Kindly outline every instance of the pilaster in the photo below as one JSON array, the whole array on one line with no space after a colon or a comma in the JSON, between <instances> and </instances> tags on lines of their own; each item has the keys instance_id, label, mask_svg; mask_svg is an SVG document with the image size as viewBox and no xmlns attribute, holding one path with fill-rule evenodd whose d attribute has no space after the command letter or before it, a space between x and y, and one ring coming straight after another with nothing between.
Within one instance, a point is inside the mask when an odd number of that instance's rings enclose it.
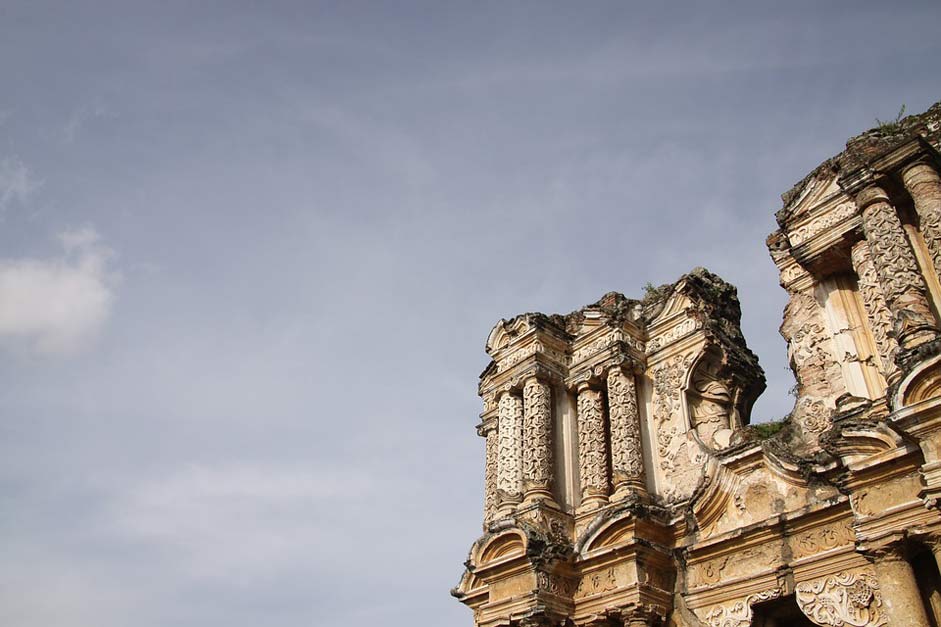
<instances>
[{"instance_id":1,"label":"pilaster","mask_svg":"<svg viewBox=\"0 0 941 627\"><path fill-rule=\"evenodd\" d=\"M881 285L871 259L869 246L866 241L859 241L851 249L852 265L857 275L859 290L867 316L874 341L879 354L882 373L890 383L897 381L899 376L899 370L895 363L895 356L899 347L893 332L892 317L885 300Z\"/></svg>"},{"instance_id":2,"label":"pilaster","mask_svg":"<svg viewBox=\"0 0 941 627\"><path fill-rule=\"evenodd\" d=\"M907 547L902 541L894 538L889 538L865 549L864 554L872 563L881 588L885 610L889 627L899 627L929 624L914 572L908 559Z\"/></svg>"},{"instance_id":3,"label":"pilaster","mask_svg":"<svg viewBox=\"0 0 941 627\"><path fill-rule=\"evenodd\" d=\"M602 506L608 502L608 486L609 482L602 392L594 388L587 382L581 382L577 390L577 405L579 474L582 492L582 501L579 510L588 511Z\"/></svg>"},{"instance_id":4,"label":"pilaster","mask_svg":"<svg viewBox=\"0 0 941 627\"><path fill-rule=\"evenodd\" d=\"M895 334L902 348L910 349L937 338L938 329L929 306L927 286L921 274L915 257L903 228L885 190L876 186L870 186L860 192L856 199L862 211L863 228L870 249L871 257L883 289L888 307L892 314Z\"/></svg>"},{"instance_id":5,"label":"pilaster","mask_svg":"<svg viewBox=\"0 0 941 627\"><path fill-rule=\"evenodd\" d=\"M524 502L544 501L556 507L551 490L552 475L551 406L551 387L548 383L534 376L525 380L523 392L523 472Z\"/></svg>"},{"instance_id":6,"label":"pilaster","mask_svg":"<svg viewBox=\"0 0 941 627\"><path fill-rule=\"evenodd\" d=\"M497 483L498 516L509 516L521 501L522 493L522 425L523 403L521 397L510 391L503 391L499 397L498 432L499 437Z\"/></svg>"},{"instance_id":7,"label":"pilaster","mask_svg":"<svg viewBox=\"0 0 941 627\"><path fill-rule=\"evenodd\" d=\"M640 424L634 369L620 365L609 368L606 379L610 420L613 494L611 501L619 501L632 495L646 494L644 465L642 451Z\"/></svg>"},{"instance_id":8,"label":"pilaster","mask_svg":"<svg viewBox=\"0 0 941 627\"><path fill-rule=\"evenodd\" d=\"M914 203L915 210L919 217L920 229L931 258L935 272L941 277L941 178L936 170L928 163L920 162L909 167L902 172L902 180Z\"/></svg>"}]
</instances>

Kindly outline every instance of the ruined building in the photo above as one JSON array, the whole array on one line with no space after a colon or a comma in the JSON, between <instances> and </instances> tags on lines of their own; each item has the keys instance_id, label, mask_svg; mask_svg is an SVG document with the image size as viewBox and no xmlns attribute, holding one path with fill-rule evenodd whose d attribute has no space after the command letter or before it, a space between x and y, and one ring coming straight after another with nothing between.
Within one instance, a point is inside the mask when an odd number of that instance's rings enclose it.
<instances>
[{"instance_id":1,"label":"ruined building","mask_svg":"<svg viewBox=\"0 0 941 627\"><path fill-rule=\"evenodd\" d=\"M734 288L702 268L635 301L614 292L569 315L524 314L498 323L487 338L486 351L492 359L478 383L484 407L477 431L487 441L483 535L472 545L463 576L452 594L472 609L477 627L762 626L941 626L941 283L941 102L923 114L877 128L849 141L845 151L819 166L784 196L768 246L789 299L781 329L797 384L794 409L783 423L749 426L751 406L765 385L763 373L740 331L740 309Z\"/></svg>"}]
</instances>

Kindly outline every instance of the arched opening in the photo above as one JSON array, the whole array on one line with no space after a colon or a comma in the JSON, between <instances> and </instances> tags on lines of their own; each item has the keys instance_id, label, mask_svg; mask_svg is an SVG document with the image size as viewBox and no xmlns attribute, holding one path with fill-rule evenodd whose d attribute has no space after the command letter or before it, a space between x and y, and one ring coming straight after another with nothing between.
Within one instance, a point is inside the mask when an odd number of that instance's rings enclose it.
<instances>
[{"instance_id":1,"label":"arched opening","mask_svg":"<svg viewBox=\"0 0 941 627\"><path fill-rule=\"evenodd\" d=\"M941 577L935 556L926 546L918 544L912 547L912 552L909 560L913 570L931 627L941 627Z\"/></svg>"},{"instance_id":2,"label":"arched opening","mask_svg":"<svg viewBox=\"0 0 941 627\"><path fill-rule=\"evenodd\" d=\"M790 595L758 604L753 606L753 618L751 623L753 627L816 627L816 625L803 614L798 606L794 595Z\"/></svg>"}]
</instances>

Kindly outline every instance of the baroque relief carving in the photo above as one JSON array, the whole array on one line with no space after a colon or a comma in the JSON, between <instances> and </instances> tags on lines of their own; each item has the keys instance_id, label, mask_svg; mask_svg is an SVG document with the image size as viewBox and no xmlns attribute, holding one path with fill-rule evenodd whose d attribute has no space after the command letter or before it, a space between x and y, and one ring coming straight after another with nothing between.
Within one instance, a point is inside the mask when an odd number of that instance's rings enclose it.
<instances>
[{"instance_id":1,"label":"baroque relief carving","mask_svg":"<svg viewBox=\"0 0 941 627\"><path fill-rule=\"evenodd\" d=\"M798 605L803 613L819 625L838 627L878 627L889 624L882 608L883 604L877 579L870 574L842 572L819 580L797 584L795 592Z\"/></svg>"},{"instance_id":2,"label":"baroque relief carving","mask_svg":"<svg viewBox=\"0 0 941 627\"><path fill-rule=\"evenodd\" d=\"M578 392L577 404L578 424L578 448L580 477L583 494L587 496L606 496L608 487L608 471L602 392L584 386Z\"/></svg>"},{"instance_id":3,"label":"baroque relief carving","mask_svg":"<svg viewBox=\"0 0 941 627\"><path fill-rule=\"evenodd\" d=\"M881 369L884 376L889 380L897 370L894 360L898 348L898 344L893 334L891 314L886 304L884 295L875 269L872 263L868 244L862 241L854 245L851 251L851 255L853 266L857 274L859 291L866 311L870 329L880 357Z\"/></svg>"},{"instance_id":4,"label":"baroque relief carving","mask_svg":"<svg viewBox=\"0 0 941 627\"><path fill-rule=\"evenodd\" d=\"M584 576L579 584L575 593L575 598L580 598L617 589L618 585L617 573L614 567L600 571L594 572Z\"/></svg>"},{"instance_id":5,"label":"baroque relief carving","mask_svg":"<svg viewBox=\"0 0 941 627\"><path fill-rule=\"evenodd\" d=\"M694 318L688 318L668 331L652 339L647 343L646 352L648 355L654 353L703 327L702 322Z\"/></svg>"},{"instance_id":6,"label":"baroque relief carving","mask_svg":"<svg viewBox=\"0 0 941 627\"><path fill-rule=\"evenodd\" d=\"M500 500L518 500L521 494L522 464L521 454L522 450L522 399L511 393L503 393L499 400L499 418L498 434L499 438L497 488Z\"/></svg>"},{"instance_id":7,"label":"baroque relief carving","mask_svg":"<svg viewBox=\"0 0 941 627\"><path fill-rule=\"evenodd\" d=\"M497 499L497 484L498 462L499 445L497 429L492 427L485 432L486 442L485 490L485 502L484 509L485 511L484 522L486 526L495 518L498 506Z\"/></svg>"},{"instance_id":8,"label":"baroque relief carving","mask_svg":"<svg viewBox=\"0 0 941 627\"><path fill-rule=\"evenodd\" d=\"M796 246L812 238L816 235L851 218L856 214L857 208L855 204L851 202L837 206L822 216L818 217L803 225L797 227L788 232L788 238L792 246Z\"/></svg>"},{"instance_id":9,"label":"baroque relief carving","mask_svg":"<svg viewBox=\"0 0 941 627\"><path fill-rule=\"evenodd\" d=\"M690 413L694 426L703 442L715 448L723 448L728 446L731 433L733 406L733 395L727 383L720 379L718 372L720 365L719 356L710 352L700 360L693 374L688 397Z\"/></svg>"},{"instance_id":10,"label":"baroque relief carving","mask_svg":"<svg viewBox=\"0 0 941 627\"><path fill-rule=\"evenodd\" d=\"M550 357L559 364L568 365L568 356L555 350L545 347L542 343L537 341L516 350L497 362L497 368L499 372L503 372L523 361L527 358L537 353L541 353Z\"/></svg>"},{"instance_id":11,"label":"baroque relief carving","mask_svg":"<svg viewBox=\"0 0 941 627\"><path fill-rule=\"evenodd\" d=\"M524 403L523 462L523 476L524 486L527 490L532 489L549 490L552 474L551 429L551 389L548 383L532 378L526 382L523 392Z\"/></svg>"},{"instance_id":12,"label":"baroque relief carving","mask_svg":"<svg viewBox=\"0 0 941 627\"><path fill-rule=\"evenodd\" d=\"M790 293L790 300L785 310L784 322L781 327L781 333L788 342L788 357L798 384L797 390L799 399L795 406L792 416L807 435L817 435L830 427L830 416L833 401L846 391L839 364L833 359L832 340L821 314L821 307L810 290Z\"/></svg>"},{"instance_id":13,"label":"baroque relief carving","mask_svg":"<svg viewBox=\"0 0 941 627\"><path fill-rule=\"evenodd\" d=\"M541 590L557 596L571 597L575 594L578 587L578 582L568 577L553 575L540 571L537 574L537 587Z\"/></svg>"},{"instance_id":14,"label":"baroque relief carving","mask_svg":"<svg viewBox=\"0 0 941 627\"><path fill-rule=\"evenodd\" d=\"M655 417L657 428L657 443L661 469L667 471L676 469L676 458L683 443L678 440L686 440L677 436L681 435L677 426L667 427L672 418L679 415L681 404L682 388L686 373L692 361L692 356L677 355L672 358L657 368L654 374L654 382L656 398L655 403Z\"/></svg>"},{"instance_id":15,"label":"baroque relief carving","mask_svg":"<svg viewBox=\"0 0 941 627\"><path fill-rule=\"evenodd\" d=\"M847 522L843 521L836 523L804 531L796 535L791 542L793 557L797 559L817 554L837 547L849 545L855 543L855 534Z\"/></svg>"},{"instance_id":16,"label":"baroque relief carving","mask_svg":"<svg viewBox=\"0 0 941 627\"><path fill-rule=\"evenodd\" d=\"M927 247L936 273L941 277L941 180L938 173L932 166L926 163L918 163L903 173L904 184L911 194L919 220L920 231Z\"/></svg>"},{"instance_id":17,"label":"baroque relief carving","mask_svg":"<svg viewBox=\"0 0 941 627\"><path fill-rule=\"evenodd\" d=\"M639 352L643 353L645 349L644 344L629 334L620 329L616 329L609 333L596 339L587 345L581 347L573 352L570 360L571 364L575 365L596 354L614 345L618 342L622 342L631 348Z\"/></svg>"},{"instance_id":18,"label":"baroque relief carving","mask_svg":"<svg viewBox=\"0 0 941 627\"><path fill-rule=\"evenodd\" d=\"M616 367L609 370L607 378L607 387L609 403L613 478L616 489L625 482L643 483L644 472L641 445L640 422L636 394L634 375Z\"/></svg>"},{"instance_id":19,"label":"baroque relief carving","mask_svg":"<svg viewBox=\"0 0 941 627\"><path fill-rule=\"evenodd\" d=\"M729 606L716 607L706 615L705 620L709 627L750 627L753 614L753 604L780 597L781 592L778 588L767 591L750 595L744 600Z\"/></svg>"},{"instance_id":20,"label":"baroque relief carving","mask_svg":"<svg viewBox=\"0 0 941 627\"><path fill-rule=\"evenodd\" d=\"M904 347L908 339L935 327L926 296L927 288L895 209L888 203L884 191L877 188L871 188L865 192L875 198L863 211L863 225L873 262L885 295L888 306L893 315L895 335Z\"/></svg>"}]
</instances>

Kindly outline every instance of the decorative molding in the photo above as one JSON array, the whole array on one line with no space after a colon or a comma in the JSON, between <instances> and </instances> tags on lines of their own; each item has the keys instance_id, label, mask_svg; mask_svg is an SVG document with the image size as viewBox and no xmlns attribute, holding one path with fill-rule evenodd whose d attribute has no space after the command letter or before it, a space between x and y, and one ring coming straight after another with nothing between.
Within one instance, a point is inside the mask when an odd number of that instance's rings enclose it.
<instances>
[{"instance_id":1,"label":"decorative molding","mask_svg":"<svg viewBox=\"0 0 941 627\"><path fill-rule=\"evenodd\" d=\"M702 328L703 324L700 320L691 317L684 320L664 333L657 336L648 341L646 348L646 354L650 355L687 336Z\"/></svg>"},{"instance_id":2,"label":"decorative molding","mask_svg":"<svg viewBox=\"0 0 941 627\"><path fill-rule=\"evenodd\" d=\"M753 604L781 597L781 590L777 588L750 595L743 600L728 606L722 606L714 608L706 615L705 620L709 627L750 627L753 614Z\"/></svg>"},{"instance_id":3,"label":"decorative molding","mask_svg":"<svg viewBox=\"0 0 941 627\"><path fill-rule=\"evenodd\" d=\"M837 627L879 627L889 624L882 608L883 604L878 581L874 576L864 573L841 572L815 581L798 583L795 590L797 603L803 613L818 625Z\"/></svg>"},{"instance_id":4,"label":"decorative molding","mask_svg":"<svg viewBox=\"0 0 941 627\"><path fill-rule=\"evenodd\" d=\"M856 203L848 202L839 205L820 216L815 218L804 224L791 229L786 233L791 246L797 246L811 239L822 232L831 228L855 216L857 212Z\"/></svg>"}]
</instances>

